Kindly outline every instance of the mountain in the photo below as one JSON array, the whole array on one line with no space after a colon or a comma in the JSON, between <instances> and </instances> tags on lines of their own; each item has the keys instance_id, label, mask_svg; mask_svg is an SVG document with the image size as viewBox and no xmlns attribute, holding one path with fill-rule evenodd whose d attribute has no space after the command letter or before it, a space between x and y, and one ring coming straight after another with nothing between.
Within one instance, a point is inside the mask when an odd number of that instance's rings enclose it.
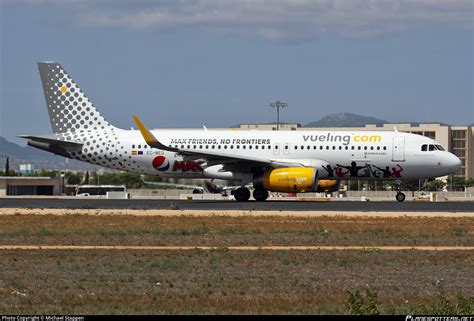
<instances>
[{"instance_id":1,"label":"mountain","mask_svg":"<svg viewBox=\"0 0 474 321\"><path fill-rule=\"evenodd\" d=\"M349 113L338 113L325 116L318 121L312 122L305 125L302 127L365 127L366 124L375 124L381 126L386 123L390 123L388 121L371 117Z\"/></svg>"}]
</instances>

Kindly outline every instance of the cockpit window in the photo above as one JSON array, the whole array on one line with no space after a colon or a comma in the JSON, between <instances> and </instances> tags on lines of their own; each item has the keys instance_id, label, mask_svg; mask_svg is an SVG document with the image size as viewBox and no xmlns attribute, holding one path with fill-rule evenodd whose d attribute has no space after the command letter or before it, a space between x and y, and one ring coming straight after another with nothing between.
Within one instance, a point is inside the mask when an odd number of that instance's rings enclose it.
<instances>
[{"instance_id":1,"label":"cockpit window","mask_svg":"<svg viewBox=\"0 0 474 321\"><path fill-rule=\"evenodd\" d=\"M423 144L421 147L421 151L435 151L437 150L444 151L444 148L440 145L427 144Z\"/></svg>"}]
</instances>

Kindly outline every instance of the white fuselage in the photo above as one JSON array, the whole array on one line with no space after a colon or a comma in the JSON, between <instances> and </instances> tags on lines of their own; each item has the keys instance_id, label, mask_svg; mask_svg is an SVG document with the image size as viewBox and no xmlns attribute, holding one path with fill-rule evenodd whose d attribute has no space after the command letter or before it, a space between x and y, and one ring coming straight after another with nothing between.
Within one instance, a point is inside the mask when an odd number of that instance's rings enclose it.
<instances>
[{"instance_id":1,"label":"white fuselage","mask_svg":"<svg viewBox=\"0 0 474 321\"><path fill-rule=\"evenodd\" d=\"M291 131L187 130L172 129L174 130L155 130L151 131L164 145L185 150L217 153L221 155L255 157L278 161L291 161L306 167L315 167L319 170L318 179L420 179L444 176L459 170L460 160L451 153L437 149L422 151L422 145L439 145L433 140L423 136L401 132L363 131ZM205 159L184 157L177 153L149 147L138 130L125 130L115 129L114 135L99 133L93 137L108 137L108 149L96 148L94 161L83 156L89 153L86 142L81 153L72 153L72 158L83 160L107 167L144 174L181 178L211 178L248 180L249 173L223 170L222 164L208 164Z\"/></svg>"}]
</instances>

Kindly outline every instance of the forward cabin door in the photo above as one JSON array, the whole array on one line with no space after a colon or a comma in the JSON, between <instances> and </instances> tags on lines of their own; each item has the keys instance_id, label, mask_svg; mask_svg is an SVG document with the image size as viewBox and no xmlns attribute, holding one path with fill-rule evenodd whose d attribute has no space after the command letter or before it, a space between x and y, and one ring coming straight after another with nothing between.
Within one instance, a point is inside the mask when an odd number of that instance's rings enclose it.
<instances>
[{"instance_id":1,"label":"forward cabin door","mask_svg":"<svg viewBox=\"0 0 474 321\"><path fill-rule=\"evenodd\" d=\"M397 162L404 162L405 160L405 137L401 136L395 136L394 138L393 136L392 155L392 161Z\"/></svg>"}]
</instances>

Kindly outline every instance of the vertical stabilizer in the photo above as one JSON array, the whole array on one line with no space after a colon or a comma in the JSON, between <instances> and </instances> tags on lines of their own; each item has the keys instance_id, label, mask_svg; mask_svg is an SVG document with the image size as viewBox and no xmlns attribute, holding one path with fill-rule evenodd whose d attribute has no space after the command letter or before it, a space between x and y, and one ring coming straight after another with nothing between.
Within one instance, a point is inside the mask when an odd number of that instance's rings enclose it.
<instances>
[{"instance_id":1,"label":"vertical stabilizer","mask_svg":"<svg viewBox=\"0 0 474 321\"><path fill-rule=\"evenodd\" d=\"M62 66L55 62L39 62L38 65L43 88L52 128L54 133L63 133L104 129L113 128L96 109L84 93L72 79Z\"/></svg>"}]
</instances>

